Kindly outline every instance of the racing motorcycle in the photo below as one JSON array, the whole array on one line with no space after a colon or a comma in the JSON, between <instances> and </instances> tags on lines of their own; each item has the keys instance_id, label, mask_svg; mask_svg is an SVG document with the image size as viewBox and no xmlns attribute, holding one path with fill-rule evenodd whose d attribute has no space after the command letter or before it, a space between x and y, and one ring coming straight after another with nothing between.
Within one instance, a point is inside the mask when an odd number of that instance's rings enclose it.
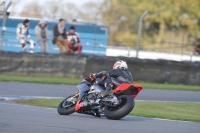
<instances>
[{"instance_id":1,"label":"racing motorcycle","mask_svg":"<svg viewBox=\"0 0 200 133\"><path fill-rule=\"evenodd\" d=\"M140 85L136 84L122 84L113 90L113 95L110 95L105 97L101 97L100 92L104 91L105 89L103 81L101 79L97 79L92 81L91 80L89 76L88 78L83 80L77 87L78 91L75 94L68 97L63 100L59 105L57 109L58 113L61 115L69 115L75 112L75 106L78 101L78 98L81 102L89 104L89 106L80 109L77 113L81 113L91 115L98 117L100 117L103 115L108 119L118 120L124 117L130 113L134 107L135 104L134 99L143 88Z\"/></svg>"}]
</instances>

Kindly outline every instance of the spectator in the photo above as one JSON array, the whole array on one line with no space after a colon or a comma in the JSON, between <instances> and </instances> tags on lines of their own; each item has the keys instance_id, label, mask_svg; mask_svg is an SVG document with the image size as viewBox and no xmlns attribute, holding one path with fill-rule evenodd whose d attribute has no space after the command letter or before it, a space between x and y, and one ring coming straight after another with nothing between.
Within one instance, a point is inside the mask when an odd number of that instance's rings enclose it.
<instances>
[{"instance_id":1,"label":"spectator","mask_svg":"<svg viewBox=\"0 0 200 133\"><path fill-rule=\"evenodd\" d=\"M195 50L199 55L200 53L200 38L196 40L198 41L195 42Z\"/></svg>"},{"instance_id":2,"label":"spectator","mask_svg":"<svg viewBox=\"0 0 200 133\"><path fill-rule=\"evenodd\" d=\"M80 54L82 50L82 46L83 45L79 44L80 43L80 39L78 33L75 32L75 27L73 26L71 26L68 33L67 32L67 37L69 44L70 53L75 53L73 52L78 51L79 55Z\"/></svg>"},{"instance_id":3,"label":"spectator","mask_svg":"<svg viewBox=\"0 0 200 133\"><path fill-rule=\"evenodd\" d=\"M41 20L38 25L36 25L35 29L36 39L37 37L37 41L40 45L41 47L41 52L44 53L48 53L48 30L46 22L43 20Z\"/></svg>"},{"instance_id":4,"label":"spectator","mask_svg":"<svg viewBox=\"0 0 200 133\"><path fill-rule=\"evenodd\" d=\"M35 45L34 41L30 39L29 29L30 21L27 19L25 19L23 23L19 23L17 27L17 32L16 30L17 36L17 40L21 43L22 47L22 51L25 52L26 52L26 43L29 43L30 45L30 53L34 53L34 45Z\"/></svg>"},{"instance_id":5,"label":"spectator","mask_svg":"<svg viewBox=\"0 0 200 133\"><path fill-rule=\"evenodd\" d=\"M59 48L61 54L68 53L69 49L68 43L67 40L66 31L65 24L65 20L63 19L59 19L59 21L58 25L55 25L53 29L53 33L54 37L53 40L53 44L57 44L57 45ZM63 44L65 48L65 52L63 49Z\"/></svg>"}]
</instances>

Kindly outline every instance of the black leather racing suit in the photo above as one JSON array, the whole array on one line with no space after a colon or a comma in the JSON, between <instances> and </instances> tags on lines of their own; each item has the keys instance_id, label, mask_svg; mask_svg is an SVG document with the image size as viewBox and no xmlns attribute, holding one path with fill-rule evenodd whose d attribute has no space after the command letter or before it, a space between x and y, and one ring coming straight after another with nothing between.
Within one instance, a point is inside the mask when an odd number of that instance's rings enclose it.
<instances>
[{"instance_id":1,"label":"black leather racing suit","mask_svg":"<svg viewBox=\"0 0 200 133\"><path fill-rule=\"evenodd\" d=\"M105 77L104 84L106 88L106 90L104 90L108 92L108 93L113 89L119 86L120 84L125 83L132 84L133 82L132 74L126 69L113 69L115 70L108 71L104 71L97 73L96 74L96 78L101 78Z\"/></svg>"}]
</instances>

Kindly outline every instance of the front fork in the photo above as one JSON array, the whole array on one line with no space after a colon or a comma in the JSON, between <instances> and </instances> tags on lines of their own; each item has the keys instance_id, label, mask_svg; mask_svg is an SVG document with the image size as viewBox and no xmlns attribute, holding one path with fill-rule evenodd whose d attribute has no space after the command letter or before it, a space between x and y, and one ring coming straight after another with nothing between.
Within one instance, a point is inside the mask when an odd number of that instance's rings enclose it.
<instances>
[{"instance_id":1,"label":"front fork","mask_svg":"<svg viewBox=\"0 0 200 133\"><path fill-rule=\"evenodd\" d=\"M76 92L73 97L72 97L66 100L69 102L73 102L71 103L76 104L78 100L79 94L79 92Z\"/></svg>"},{"instance_id":2,"label":"front fork","mask_svg":"<svg viewBox=\"0 0 200 133\"><path fill-rule=\"evenodd\" d=\"M78 98L80 93L78 92L76 92L74 96L76 98Z\"/></svg>"}]
</instances>

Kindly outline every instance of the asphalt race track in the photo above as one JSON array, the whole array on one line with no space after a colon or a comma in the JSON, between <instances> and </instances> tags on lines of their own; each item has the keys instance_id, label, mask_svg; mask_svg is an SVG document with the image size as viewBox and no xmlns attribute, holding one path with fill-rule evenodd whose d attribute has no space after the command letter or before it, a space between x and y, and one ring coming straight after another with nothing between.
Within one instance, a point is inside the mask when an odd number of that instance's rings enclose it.
<instances>
[{"instance_id":1,"label":"asphalt race track","mask_svg":"<svg viewBox=\"0 0 200 133\"><path fill-rule=\"evenodd\" d=\"M72 115L66 116L62 116L58 114L56 109L47 108L30 106L26 105L21 105L9 103L0 100L0 133L61 133L121 133L125 132L130 133L181 133L200 133L200 123L194 122L176 121L170 120L156 119L140 117L132 117L128 116L122 119L117 121L113 120L108 120L105 118L98 118L91 116L79 114L76 113ZM0 96L37 96L60 97L65 97L72 94L76 91L76 87L68 85L60 85L40 84L28 83L6 82L0 82ZM144 89L137 98L137 100L148 100L171 101L200 102L200 92L184 91L175 91Z\"/></svg>"},{"instance_id":2,"label":"asphalt race track","mask_svg":"<svg viewBox=\"0 0 200 133\"><path fill-rule=\"evenodd\" d=\"M29 106L0 103L0 133L121 133L125 132L130 133L185 133L199 133L200 129L200 123L164 120L136 117L126 117L121 120L116 121L114 120L108 120L104 118L98 118L90 116L75 114L67 116L61 116L57 113L56 109L50 109L46 108Z\"/></svg>"},{"instance_id":3,"label":"asphalt race track","mask_svg":"<svg viewBox=\"0 0 200 133\"><path fill-rule=\"evenodd\" d=\"M77 91L76 86L68 85L63 85L43 84L27 83L13 82L0 82L0 96L6 96L4 95L13 96L38 96L57 97L66 97L70 95L75 93ZM143 100L168 101L173 101L192 102L200 102L200 92L198 91L187 91L167 90L162 90L146 89L144 88L140 93L136 99L137 100Z\"/></svg>"}]
</instances>

